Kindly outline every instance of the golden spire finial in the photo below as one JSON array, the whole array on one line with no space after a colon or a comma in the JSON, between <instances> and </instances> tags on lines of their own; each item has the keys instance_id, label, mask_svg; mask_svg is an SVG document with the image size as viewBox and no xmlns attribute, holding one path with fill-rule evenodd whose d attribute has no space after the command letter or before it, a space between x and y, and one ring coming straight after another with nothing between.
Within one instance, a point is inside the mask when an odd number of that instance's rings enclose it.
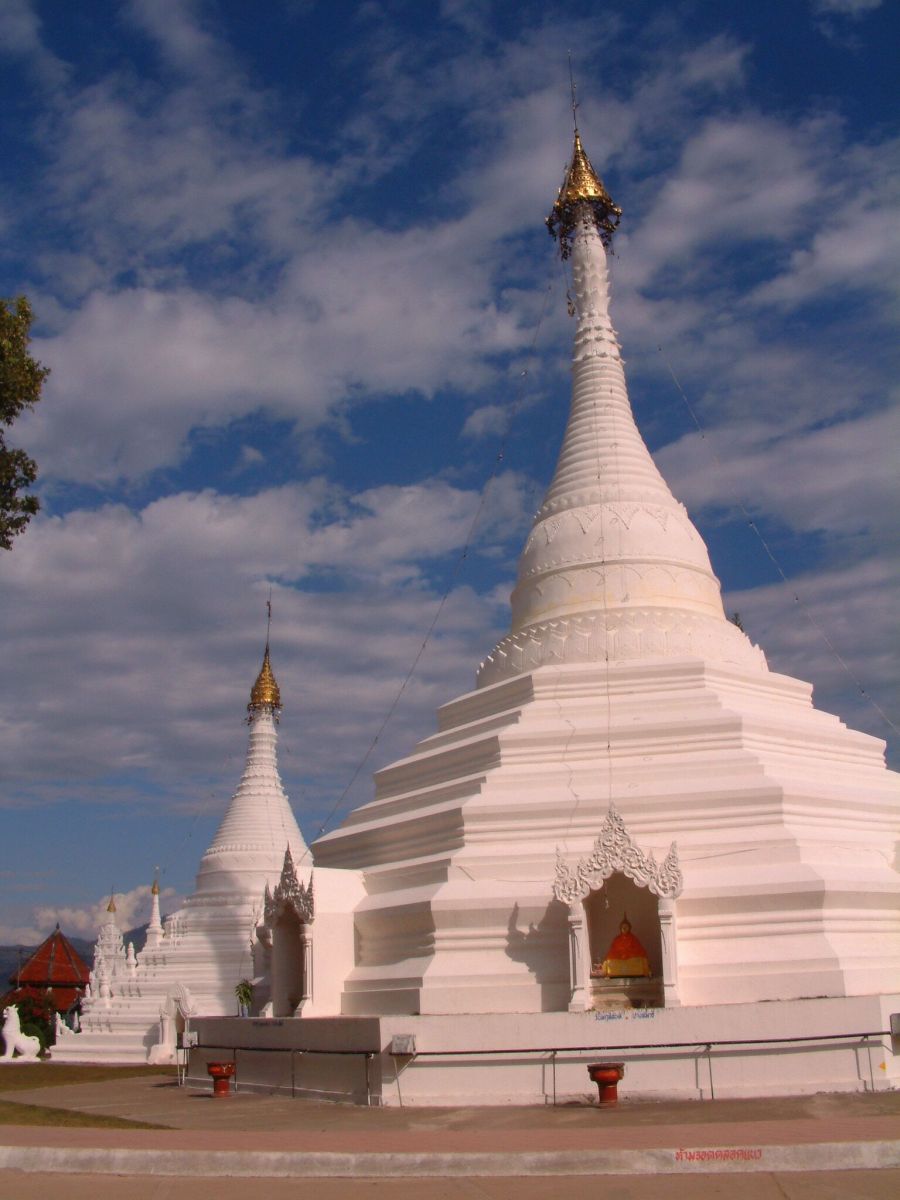
<instances>
[{"instance_id":1,"label":"golden spire finial","mask_svg":"<svg viewBox=\"0 0 900 1200\"><path fill-rule=\"evenodd\" d=\"M577 127L574 133L573 156L557 201L557 205L564 202L573 203L584 200L600 199L604 201L618 213L602 182L597 175L584 149Z\"/></svg>"},{"instance_id":2,"label":"golden spire finial","mask_svg":"<svg viewBox=\"0 0 900 1200\"><path fill-rule=\"evenodd\" d=\"M263 661L261 669L252 689L248 710L252 715L257 709L266 708L274 710L281 708L280 691L271 668L269 645L269 635L271 623L271 598L267 602L267 635Z\"/></svg>"},{"instance_id":3,"label":"golden spire finial","mask_svg":"<svg viewBox=\"0 0 900 1200\"><path fill-rule=\"evenodd\" d=\"M114 892L111 891L110 898L106 911L113 914L117 911L115 902L114 897Z\"/></svg>"},{"instance_id":4,"label":"golden spire finial","mask_svg":"<svg viewBox=\"0 0 900 1200\"><path fill-rule=\"evenodd\" d=\"M584 150L579 131L577 117L578 102L570 52L569 66L574 136L573 154L553 208L546 221L551 236L559 240L561 255L565 260L571 251L571 239L579 218L587 218L596 228L604 245L608 247L621 217L621 209L615 205Z\"/></svg>"},{"instance_id":5,"label":"golden spire finial","mask_svg":"<svg viewBox=\"0 0 900 1200\"><path fill-rule=\"evenodd\" d=\"M154 879L151 889L151 895L158 896L160 893L158 874L157 874Z\"/></svg>"}]
</instances>

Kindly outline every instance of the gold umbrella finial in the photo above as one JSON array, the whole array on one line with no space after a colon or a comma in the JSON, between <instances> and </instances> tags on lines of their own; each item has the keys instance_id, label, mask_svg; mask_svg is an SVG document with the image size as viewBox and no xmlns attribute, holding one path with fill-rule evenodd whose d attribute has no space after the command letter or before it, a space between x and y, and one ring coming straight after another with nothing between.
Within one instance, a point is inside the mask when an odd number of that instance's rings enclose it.
<instances>
[{"instance_id":1,"label":"gold umbrella finial","mask_svg":"<svg viewBox=\"0 0 900 1200\"><path fill-rule=\"evenodd\" d=\"M603 200L618 213L621 211L614 207L608 193L595 171L584 149L579 132L576 128L574 135L574 143L572 160L558 198L557 205L562 202L571 203L586 200Z\"/></svg>"},{"instance_id":2,"label":"gold umbrella finial","mask_svg":"<svg viewBox=\"0 0 900 1200\"><path fill-rule=\"evenodd\" d=\"M568 258L571 251L572 238L578 221L586 218L595 226L604 245L608 247L623 212L613 201L593 167L583 145L577 123L578 102L570 54L569 63L574 133L573 153L556 200L546 223L551 236L558 240L563 259Z\"/></svg>"},{"instance_id":3,"label":"gold umbrella finial","mask_svg":"<svg viewBox=\"0 0 900 1200\"><path fill-rule=\"evenodd\" d=\"M261 709L280 710L281 706L280 691L272 670L270 660L269 637L271 622L271 597L267 602L267 635L262 666L252 689L248 711L252 714Z\"/></svg>"}]
</instances>

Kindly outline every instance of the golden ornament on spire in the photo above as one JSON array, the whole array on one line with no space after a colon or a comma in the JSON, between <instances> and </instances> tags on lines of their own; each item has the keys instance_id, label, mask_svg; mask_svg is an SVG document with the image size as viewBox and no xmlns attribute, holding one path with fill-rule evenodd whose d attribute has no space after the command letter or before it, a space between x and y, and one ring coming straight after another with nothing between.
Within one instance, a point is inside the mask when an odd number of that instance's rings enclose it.
<instances>
[{"instance_id":1,"label":"golden ornament on spire","mask_svg":"<svg viewBox=\"0 0 900 1200\"><path fill-rule=\"evenodd\" d=\"M271 668L268 642L265 649L262 667L251 691L251 696L248 710L252 713L261 708L281 709L280 691Z\"/></svg>"},{"instance_id":2,"label":"golden ornament on spire","mask_svg":"<svg viewBox=\"0 0 900 1200\"><path fill-rule=\"evenodd\" d=\"M580 133L576 130L574 136L574 147L572 160L559 195L559 202L573 202L589 199L603 199L611 205L611 200L602 183L593 168L581 142Z\"/></svg>"},{"instance_id":3,"label":"golden ornament on spire","mask_svg":"<svg viewBox=\"0 0 900 1200\"><path fill-rule=\"evenodd\" d=\"M116 913L117 910L114 898L114 893L111 893L109 902L107 906L107 913Z\"/></svg>"},{"instance_id":4,"label":"golden ornament on spire","mask_svg":"<svg viewBox=\"0 0 900 1200\"><path fill-rule=\"evenodd\" d=\"M151 895L158 896L160 893L158 878L155 878L152 885L151 890Z\"/></svg>"},{"instance_id":5,"label":"golden ornament on spire","mask_svg":"<svg viewBox=\"0 0 900 1200\"><path fill-rule=\"evenodd\" d=\"M559 241L562 258L568 258L571 248L571 239L579 219L588 218L597 229L604 245L608 247L621 217L621 209L615 205L599 177L594 170L582 144L579 131L575 128L573 155L552 210L546 221L550 234Z\"/></svg>"}]
</instances>

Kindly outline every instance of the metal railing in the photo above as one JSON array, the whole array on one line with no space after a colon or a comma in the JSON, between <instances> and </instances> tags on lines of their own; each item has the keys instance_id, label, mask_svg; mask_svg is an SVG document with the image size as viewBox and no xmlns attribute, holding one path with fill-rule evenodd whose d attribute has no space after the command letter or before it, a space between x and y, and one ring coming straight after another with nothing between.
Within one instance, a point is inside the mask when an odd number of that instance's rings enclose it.
<instances>
[{"instance_id":1,"label":"metal railing","mask_svg":"<svg viewBox=\"0 0 900 1200\"><path fill-rule=\"evenodd\" d=\"M849 1042L870 1051L873 1039L891 1038L890 1030L753 1039L694 1040L689 1042L612 1044L584 1046L550 1047L496 1047L472 1050L419 1050L410 1058L532 1054L551 1056L553 1103L556 1104L556 1064L559 1054L616 1056L619 1052L681 1050L697 1055L706 1054L709 1079L710 1100L715 1099L712 1064L714 1048L792 1045L802 1046L813 1043ZM870 1053L867 1053L870 1088L874 1091L874 1076Z\"/></svg>"},{"instance_id":2,"label":"metal railing","mask_svg":"<svg viewBox=\"0 0 900 1200\"><path fill-rule=\"evenodd\" d=\"M371 1087L370 1064L377 1052L369 1050L343 1049L338 1050L309 1048L265 1047L240 1047L209 1044L197 1044L193 1049L205 1051L225 1051L230 1053L235 1064L235 1072L233 1078L235 1091L237 1091L239 1071L238 1051L243 1050L253 1054L266 1053L290 1054L291 1092L292 1099L296 1095L295 1078L295 1058L298 1054L302 1055L309 1054L339 1056L362 1056L364 1061L366 1105L371 1107Z\"/></svg>"}]
</instances>

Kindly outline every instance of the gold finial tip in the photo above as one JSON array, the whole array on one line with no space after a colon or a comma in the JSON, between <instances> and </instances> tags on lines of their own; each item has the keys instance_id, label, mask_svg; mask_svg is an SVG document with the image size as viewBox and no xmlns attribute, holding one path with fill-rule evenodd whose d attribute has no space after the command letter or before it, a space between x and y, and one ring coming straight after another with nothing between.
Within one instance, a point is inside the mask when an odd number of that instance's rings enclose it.
<instances>
[{"instance_id":1,"label":"gold finial tip","mask_svg":"<svg viewBox=\"0 0 900 1200\"><path fill-rule=\"evenodd\" d=\"M112 913L116 913L117 910L114 898L114 894L111 894L109 902L107 906L107 912Z\"/></svg>"},{"instance_id":2,"label":"gold finial tip","mask_svg":"<svg viewBox=\"0 0 900 1200\"><path fill-rule=\"evenodd\" d=\"M572 203L584 200L599 199L611 204L610 198L602 182L596 173L584 149L577 127L574 134L574 145L572 159L558 201Z\"/></svg>"},{"instance_id":3,"label":"gold finial tip","mask_svg":"<svg viewBox=\"0 0 900 1200\"><path fill-rule=\"evenodd\" d=\"M154 879L151 889L151 894L156 896L160 894L160 890L159 886L158 879Z\"/></svg>"},{"instance_id":4,"label":"gold finial tip","mask_svg":"<svg viewBox=\"0 0 900 1200\"><path fill-rule=\"evenodd\" d=\"M250 701L248 708L251 712L261 708L277 709L281 707L280 691L271 668L268 643L265 649L262 667L251 691Z\"/></svg>"},{"instance_id":5,"label":"gold finial tip","mask_svg":"<svg viewBox=\"0 0 900 1200\"><path fill-rule=\"evenodd\" d=\"M608 247L621 218L621 209L613 201L593 167L584 149L577 126L575 130L572 158L552 210L546 223L552 236L559 240L561 254L564 259L569 256L575 229L581 220L589 219L596 228L604 244Z\"/></svg>"}]
</instances>

